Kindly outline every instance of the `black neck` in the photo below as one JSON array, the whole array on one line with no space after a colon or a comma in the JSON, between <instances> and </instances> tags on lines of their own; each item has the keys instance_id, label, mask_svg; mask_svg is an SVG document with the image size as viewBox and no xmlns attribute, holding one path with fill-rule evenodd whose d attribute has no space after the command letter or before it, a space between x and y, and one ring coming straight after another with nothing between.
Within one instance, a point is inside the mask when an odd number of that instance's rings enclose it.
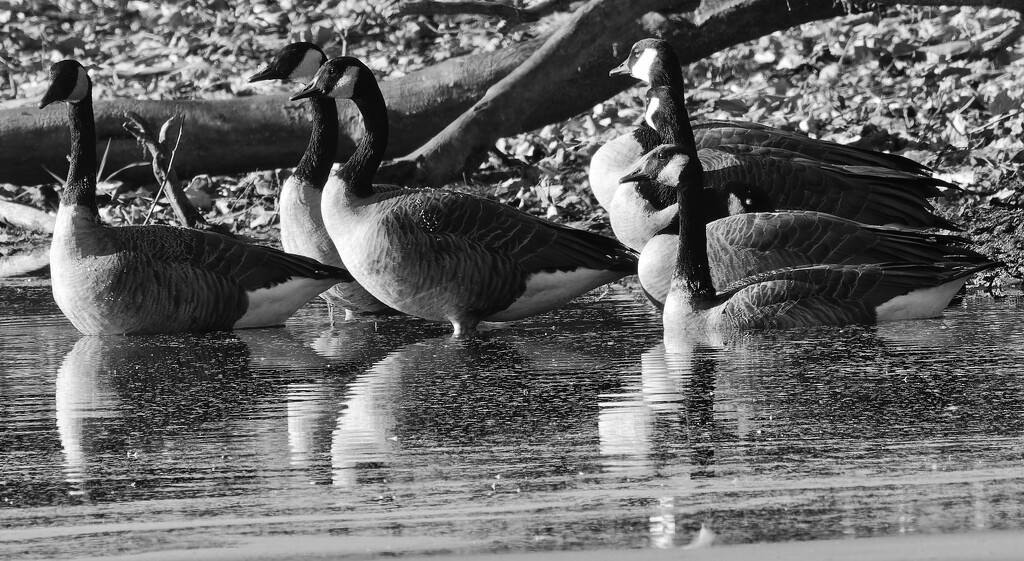
<instances>
[{"instance_id":1,"label":"black neck","mask_svg":"<svg viewBox=\"0 0 1024 561\"><path fill-rule=\"evenodd\" d=\"M689 157L689 162L685 170L682 180L683 184L704 185L703 170L699 157L695 139L684 102L683 90L679 88L662 88L661 96L661 102L651 119L661 137L662 143L669 144L676 144L682 146ZM669 93L666 99L665 92Z\"/></svg>"},{"instance_id":2,"label":"black neck","mask_svg":"<svg viewBox=\"0 0 1024 561\"><path fill-rule=\"evenodd\" d=\"M669 88L671 99L665 100L660 108L656 111L653 119L658 131L661 135L663 143L683 145L691 159L695 159L698 153L695 138L686 108L682 89Z\"/></svg>"},{"instance_id":3,"label":"black neck","mask_svg":"<svg viewBox=\"0 0 1024 561\"><path fill-rule=\"evenodd\" d=\"M676 91L682 92L684 88L684 83L681 66L673 54L662 53L661 58L663 60L651 65L649 79L649 85L652 87L669 87Z\"/></svg>"},{"instance_id":4,"label":"black neck","mask_svg":"<svg viewBox=\"0 0 1024 561\"><path fill-rule=\"evenodd\" d=\"M312 131L307 148L294 172L294 176L298 179L306 182L316 189L323 189L329 176L334 156L337 152L338 140L338 112L335 99L327 97L314 97L309 99L308 105L312 115Z\"/></svg>"},{"instance_id":5,"label":"black neck","mask_svg":"<svg viewBox=\"0 0 1024 561\"><path fill-rule=\"evenodd\" d=\"M80 101L67 103L69 124L71 136L71 150L69 156L70 165L66 183L61 196L61 204L83 206L98 214L96 199L96 135L91 93Z\"/></svg>"},{"instance_id":6,"label":"black neck","mask_svg":"<svg viewBox=\"0 0 1024 561\"><path fill-rule=\"evenodd\" d=\"M706 219L701 215L705 205L703 183L691 180L692 172L688 169L693 166L692 161L682 173L677 191L679 219L679 251L677 263L676 274L684 280L688 296L695 301L713 299L715 294L710 272L710 268L707 248Z\"/></svg>"},{"instance_id":7,"label":"black neck","mask_svg":"<svg viewBox=\"0 0 1024 561\"><path fill-rule=\"evenodd\" d=\"M366 91L353 99L360 111L364 121L364 134L351 157L337 172L338 177L342 179L356 197L367 197L373 194L373 179L382 161L388 143L389 125L385 100L374 82L371 87L366 87Z\"/></svg>"}]
</instances>

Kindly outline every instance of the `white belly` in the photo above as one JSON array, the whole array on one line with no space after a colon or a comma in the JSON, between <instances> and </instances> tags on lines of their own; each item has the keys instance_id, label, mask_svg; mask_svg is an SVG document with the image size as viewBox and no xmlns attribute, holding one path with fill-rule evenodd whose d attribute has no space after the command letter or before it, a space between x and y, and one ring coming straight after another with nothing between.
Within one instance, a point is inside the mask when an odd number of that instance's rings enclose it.
<instances>
[{"instance_id":1,"label":"white belly","mask_svg":"<svg viewBox=\"0 0 1024 561\"><path fill-rule=\"evenodd\" d=\"M676 264L678 252L678 237L674 235L663 234L654 237L645 245L638 261L638 276L642 287L648 298L658 307L664 307L669 291Z\"/></svg>"},{"instance_id":2,"label":"white belly","mask_svg":"<svg viewBox=\"0 0 1024 561\"><path fill-rule=\"evenodd\" d=\"M334 279L323 279L317 280L301 277L292 279L269 288L247 292L248 300L248 306L245 314L232 326L236 329L262 327L281 325L300 308L320 293L334 284Z\"/></svg>"},{"instance_id":3,"label":"white belly","mask_svg":"<svg viewBox=\"0 0 1024 561\"><path fill-rule=\"evenodd\" d=\"M585 292L623 277L623 273L614 271L584 269L568 272L559 271L536 273L528 279L525 292L509 307L483 319L487 321L509 321L523 318L553 310Z\"/></svg>"},{"instance_id":4,"label":"white belly","mask_svg":"<svg viewBox=\"0 0 1024 561\"><path fill-rule=\"evenodd\" d=\"M969 277L965 277L936 287L918 289L884 303L877 308L877 318L879 322L884 321L931 318L939 316L948 305L950 301L966 282Z\"/></svg>"}]
</instances>

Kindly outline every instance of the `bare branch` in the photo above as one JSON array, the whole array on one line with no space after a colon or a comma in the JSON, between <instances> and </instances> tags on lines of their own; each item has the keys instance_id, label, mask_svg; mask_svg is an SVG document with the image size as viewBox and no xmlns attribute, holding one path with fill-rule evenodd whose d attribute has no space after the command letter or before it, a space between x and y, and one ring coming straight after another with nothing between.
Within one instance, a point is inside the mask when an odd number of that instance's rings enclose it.
<instances>
[{"instance_id":1,"label":"bare branch","mask_svg":"<svg viewBox=\"0 0 1024 561\"><path fill-rule=\"evenodd\" d=\"M152 157L153 172L160 185L160 189L154 198L154 206L162 191L167 190L168 199L173 211L181 224L186 227L218 232L233 237L229 227L219 224L210 224L188 199L172 166L174 152L158 139L157 133L147 121L134 112L126 112L123 127L148 149ZM181 137L180 129L175 148ZM171 118L183 119L180 115Z\"/></svg>"},{"instance_id":2,"label":"bare branch","mask_svg":"<svg viewBox=\"0 0 1024 561\"><path fill-rule=\"evenodd\" d=\"M427 16L446 15L450 16L459 15L475 15L498 18L515 23L532 22L557 11L571 3L571 0L543 0L522 8L507 3L495 1L482 1L413 0L401 3L395 10L396 15L420 15Z\"/></svg>"},{"instance_id":3,"label":"bare branch","mask_svg":"<svg viewBox=\"0 0 1024 561\"><path fill-rule=\"evenodd\" d=\"M477 15L498 18L517 22L522 21L526 15L524 11L511 5L497 2L471 1L447 1L425 0L415 0L401 3L395 10L396 15L404 16L411 15L433 16L442 15Z\"/></svg>"}]
</instances>

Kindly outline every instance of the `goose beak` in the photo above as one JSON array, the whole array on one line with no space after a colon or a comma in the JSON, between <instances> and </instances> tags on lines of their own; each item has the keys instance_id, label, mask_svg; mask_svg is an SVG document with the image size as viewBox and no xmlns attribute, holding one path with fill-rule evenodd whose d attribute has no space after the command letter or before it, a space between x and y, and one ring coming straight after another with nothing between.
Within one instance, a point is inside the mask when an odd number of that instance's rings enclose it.
<instances>
[{"instance_id":1,"label":"goose beak","mask_svg":"<svg viewBox=\"0 0 1024 561\"><path fill-rule=\"evenodd\" d=\"M295 101L312 97L323 93L315 86L315 83L310 83L300 91L293 94L290 98L291 101Z\"/></svg>"},{"instance_id":2,"label":"goose beak","mask_svg":"<svg viewBox=\"0 0 1024 561\"><path fill-rule=\"evenodd\" d=\"M44 94L39 103L38 107L41 109L54 102L60 100L56 90L56 83L51 83Z\"/></svg>"},{"instance_id":3,"label":"goose beak","mask_svg":"<svg viewBox=\"0 0 1024 561\"><path fill-rule=\"evenodd\" d=\"M609 71L609 76L630 75L630 70L628 66L628 60L621 63L621 64Z\"/></svg>"},{"instance_id":4,"label":"goose beak","mask_svg":"<svg viewBox=\"0 0 1024 561\"><path fill-rule=\"evenodd\" d=\"M261 81L265 81L279 78L273 70L273 67L268 65L267 67L260 70L255 73L248 78L248 82L251 83Z\"/></svg>"},{"instance_id":5,"label":"goose beak","mask_svg":"<svg viewBox=\"0 0 1024 561\"><path fill-rule=\"evenodd\" d=\"M649 176L643 168L637 168L628 172L619 179L619 184L634 182L642 180L648 180L651 178Z\"/></svg>"}]
</instances>

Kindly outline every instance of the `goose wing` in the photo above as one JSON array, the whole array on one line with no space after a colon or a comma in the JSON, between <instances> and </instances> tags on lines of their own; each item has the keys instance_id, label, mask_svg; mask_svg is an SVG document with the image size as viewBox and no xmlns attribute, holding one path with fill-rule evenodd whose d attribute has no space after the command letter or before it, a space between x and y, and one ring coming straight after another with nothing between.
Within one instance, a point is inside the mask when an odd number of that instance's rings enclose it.
<instances>
[{"instance_id":1,"label":"goose wing","mask_svg":"<svg viewBox=\"0 0 1024 561\"><path fill-rule=\"evenodd\" d=\"M934 234L866 225L815 211L790 211L777 213L751 213L731 216L709 223L707 227L707 247L715 286L726 286L751 275L786 267L815 264L859 264L897 262L957 262L981 264L990 261L984 256L963 246L969 241L958 236Z\"/></svg>"},{"instance_id":2,"label":"goose wing","mask_svg":"<svg viewBox=\"0 0 1024 561\"><path fill-rule=\"evenodd\" d=\"M245 243L232 238L211 232L169 226L154 225L150 226L111 229L117 236L121 248L137 259L145 259L151 266L160 263L176 264L195 271L220 277L247 291L269 288L297 277L316 279L335 279L339 282L349 282L354 280L347 270L323 264L313 259L289 253L269 247Z\"/></svg>"},{"instance_id":3,"label":"goose wing","mask_svg":"<svg viewBox=\"0 0 1024 561\"><path fill-rule=\"evenodd\" d=\"M387 287L401 300L431 298L436 301L429 305L443 308L452 305L463 313L473 316L488 317L513 305L527 292L532 279L545 277L560 278L560 290L572 291L574 287L592 282L595 277L607 278L606 282L636 272L637 254L614 239L594 233L558 225L532 216L497 202L461 193L436 190L410 191L378 194L376 205L380 217L375 230L389 240L382 245L388 253L379 257L393 264L392 287Z\"/></svg>"},{"instance_id":4,"label":"goose wing","mask_svg":"<svg viewBox=\"0 0 1024 561\"><path fill-rule=\"evenodd\" d=\"M897 224L914 227L939 227L949 229L959 229L955 225L931 212L933 208L926 198L939 193L930 179L901 172L875 168L847 167L815 163L800 157L783 157L778 154L750 153L732 153L720 150L705 149L698 152L704 170L705 188L720 190L732 184L745 184L762 193L778 209L815 210L870 224Z\"/></svg>"},{"instance_id":5,"label":"goose wing","mask_svg":"<svg viewBox=\"0 0 1024 561\"><path fill-rule=\"evenodd\" d=\"M958 263L888 263L868 265L824 265L788 268L749 277L735 283L719 294L724 301L720 309L723 324L739 328L787 328L820 325L842 325L854 323L874 323L877 319L877 309L884 304L918 289L937 287L999 264L990 262L982 265Z\"/></svg>"},{"instance_id":6,"label":"goose wing","mask_svg":"<svg viewBox=\"0 0 1024 561\"><path fill-rule=\"evenodd\" d=\"M463 252L474 261L509 260L527 274L543 271L567 271L583 268L635 272L637 255L616 240L603 235L553 223L517 210L498 202L462 193L429 190L415 192L414 198L395 208L406 216L398 216L396 222L429 237L441 253L454 254Z\"/></svg>"},{"instance_id":7,"label":"goose wing","mask_svg":"<svg viewBox=\"0 0 1024 561\"><path fill-rule=\"evenodd\" d=\"M777 129L755 123L718 120L710 120L691 123L698 148L716 148L734 145L747 145L780 148L801 154L816 161L840 165L857 165L878 167L926 176L930 175L930 170L922 164L901 156L814 139L798 133Z\"/></svg>"}]
</instances>

